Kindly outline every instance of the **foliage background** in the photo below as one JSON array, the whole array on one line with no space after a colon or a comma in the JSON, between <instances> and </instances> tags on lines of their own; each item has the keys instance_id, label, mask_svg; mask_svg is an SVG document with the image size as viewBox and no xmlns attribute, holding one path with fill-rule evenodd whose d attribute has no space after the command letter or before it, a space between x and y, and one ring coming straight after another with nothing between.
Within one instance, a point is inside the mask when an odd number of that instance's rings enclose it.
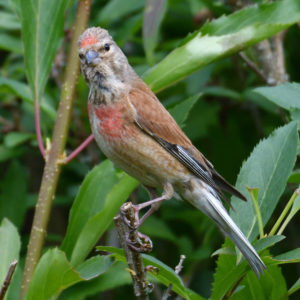
<instances>
[{"instance_id":1,"label":"foliage background","mask_svg":"<svg viewBox=\"0 0 300 300\"><path fill-rule=\"evenodd\" d=\"M231 183L235 183L242 164L249 156L256 144L263 138L269 136L274 129L285 124L290 117L287 112L261 97L250 92L253 88L267 85L238 55L234 54L210 64L172 86L158 93L158 97L167 108L172 109L175 105L192 96L194 105L188 113L182 128L197 147ZM22 42L20 32L21 24L15 12L15 1L0 0L0 62L1 66L0 83L0 220L6 216L16 227L21 235L21 247L19 269L16 276L20 279L36 202L44 165L44 161L38 149L36 141L32 98L27 84ZM198 29L209 19L232 13L236 8L235 1L168 0L154 24L161 24L150 38L142 40L145 1L137 0L120 1L116 0L106 1L93 1L89 26L104 26L123 50L137 73L141 75L179 45L188 34ZM163 204L159 211L143 225L142 232L150 236L154 244L153 255L169 266L175 267L181 253L186 255L182 277L187 286L204 297L210 297L217 256L211 257L212 253L220 247L224 239L214 224L207 218L187 204L172 200ZM70 208L88 171L106 159L94 142L75 159L63 167L52 209L44 251L50 247L61 244L66 232ZM76 9L76 1L69 1L64 18L64 35L54 61L42 101L41 119L44 137L51 137L56 115L67 56ZM88 88L81 75L78 81L74 108L67 143L67 151L76 148L90 133L87 108ZM85 299L133 299L133 294L129 276L115 265L118 282L114 282L112 277L103 280L103 292L96 289ZM285 33L284 52L289 81L300 81L300 59L298 54L300 34L299 25L294 25ZM285 231L286 239L270 251L275 255L300 247L299 214L290 223ZM266 227L265 232L269 232L297 185L295 180L287 185L273 216ZM299 264L289 264L281 268L288 288L300 277ZM97 243L102 245L119 246L115 230L112 224ZM143 201L147 199L147 193L140 187L129 196L132 201ZM24 85L13 88L4 80L16 80ZM67 290L59 299L70 299ZM152 298L158 297L159 291L157 287Z\"/></svg>"}]
</instances>

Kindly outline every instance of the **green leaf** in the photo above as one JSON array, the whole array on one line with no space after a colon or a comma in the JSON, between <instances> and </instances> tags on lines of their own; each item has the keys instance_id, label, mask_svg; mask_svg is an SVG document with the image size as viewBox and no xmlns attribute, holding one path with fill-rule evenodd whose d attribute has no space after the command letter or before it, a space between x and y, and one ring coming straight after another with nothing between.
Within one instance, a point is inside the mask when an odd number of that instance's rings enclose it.
<instances>
[{"instance_id":1,"label":"green leaf","mask_svg":"<svg viewBox=\"0 0 300 300\"><path fill-rule=\"evenodd\" d=\"M19 54L21 54L23 53L23 49L22 44L20 39L13 36L13 35L5 33L0 33L0 49L1 49Z\"/></svg>"},{"instance_id":2,"label":"green leaf","mask_svg":"<svg viewBox=\"0 0 300 300\"><path fill-rule=\"evenodd\" d=\"M6 275L10 265L15 259L19 260L19 255L21 243L20 238L18 232L16 228L8 219L4 218L1 223L0 228L0 246L1 244L0 251L0 281L1 285Z\"/></svg>"},{"instance_id":3,"label":"green leaf","mask_svg":"<svg viewBox=\"0 0 300 300\"><path fill-rule=\"evenodd\" d=\"M151 256L143 254L143 262L145 266L153 266L158 268L160 270L157 272L148 272L148 276L153 279L159 280L161 283L168 287L172 283L172 290L176 293L184 298L184 299L203 300L204 298L192 291L185 287L179 275L175 273L175 271L166 265L162 262ZM111 253L113 257L122 262L126 262L126 258L122 249L112 247L104 246L99 246L95 248L99 251L105 251Z\"/></svg>"},{"instance_id":4,"label":"green leaf","mask_svg":"<svg viewBox=\"0 0 300 300\"><path fill-rule=\"evenodd\" d=\"M109 257L101 256L97 255L92 257L85 261L76 268L76 269L80 274L80 276L86 280L90 280L95 278L107 271L110 267L112 263L111 259L107 258Z\"/></svg>"},{"instance_id":5,"label":"green leaf","mask_svg":"<svg viewBox=\"0 0 300 300\"><path fill-rule=\"evenodd\" d=\"M68 257L70 257L81 231L91 217L92 217L102 210L105 204L106 197L111 189L118 181L115 170L112 163L108 160L106 160L99 165L93 168L85 177L70 211L69 222L65 238L61 247L66 253Z\"/></svg>"},{"instance_id":6,"label":"green leaf","mask_svg":"<svg viewBox=\"0 0 300 300\"><path fill-rule=\"evenodd\" d=\"M281 269L277 266L268 266L267 270L261 278L257 278L253 272L249 272L244 280L239 285L244 287L239 291L234 294L230 299L234 300L247 299L253 299L266 300L270 299L275 300L279 300L284 299L283 296L287 293L287 289L284 276L282 274Z\"/></svg>"},{"instance_id":7,"label":"green leaf","mask_svg":"<svg viewBox=\"0 0 300 300\"><path fill-rule=\"evenodd\" d=\"M144 0L126 0L128 1L120 0L110 0L105 7L101 10L98 18L101 23L101 24L106 25L115 21L117 21L121 19L125 16L138 10L142 9L144 6Z\"/></svg>"},{"instance_id":8,"label":"green leaf","mask_svg":"<svg viewBox=\"0 0 300 300\"><path fill-rule=\"evenodd\" d=\"M288 290L288 294L290 295L294 293L300 289L300 278L298 278L298 279L292 287Z\"/></svg>"},{"instance_id":9,"label":"green leaf","mask_svg":"<svg viewBox=\"0 0 300 300\"><path fill-rule=\"evenodd\" d=\"M78 267L76 271L68 261L64 252L56 248L49 250L43 255L36 268L31 281L26 299L27 300L43 300L49 299L52 297L56 297L66 288L78 282L89 280L105 272L110 267L111 263L110 259L97 256L88 260Z\"/></svg>"},{"instance_id":10,"label":"green leaf","mask_svg":"<svg viewBox=\"0 0 300 300\"><path fill-rule=\"evenodd\" d=\"M151 236L152 238L154 237L163 239L171 241L175 243L179 242L178 241L178 237L174 234L163 220L156 217L152 215L147 220L147 222L144 222L141 226L141 231L147 235ZM159 228L159 230L156 229Z\"/></svg>"},{"instance_id":11,"label":"green leaf","mask_svg":"<svg viewBox=\"0 0 300 300\"><path fill-rule=\"evenodd\" d=\"M294 263L296 263L300 262L300 248L297 248L292 250L274 257L274 258L271 259L276 262L276 264Z\"/></svg>"},{"instance_id":12,"label":"green leaf","mask_svg":"<svg viewBox=\"0 0 300 300\"><path fill-rule=\"evenodd\" d=\"M20 6L22 30L22 37L24 45L25 63L28 80L34 99L40 100L44 90L56 52L57 52L63 33L64 16L65 10L69 0L59 0L55 1L39 0L33 0L31 1L23 1L17 2Z\"/></svg>"},{"instance_id":13,"label":"green leaf","mask_svg":"<svg viewBox=\"0 0 300 300\"><path fill-rule=\"evenodd\" d=\"M167 0L147 0L145 6L144 10L143 29L143 40L144 48L148 62L151 66L154 63L153 52L156 46L158 38L158 31L164 15L166 11L167 7Z\"/></svg>"},{"instance_id":14,"label":"green leaf","mask_svg":"<svg viewBox=\"0 0 300 300\"><path fill-rule=\"evenodd\" d=\"M126 284L132 284L132 280L128 271L126 270L127 266L126 264L122 262L116 261L105 273L98 277L92 280L84 282L79 283L66 290L61 296L62 299L67 300L78 300L87 299L88 296L91 296L103 291L115 289Z\"/></svg>"},{"instance_id":15,"label":"green leaf","mask_svg":"<svg viewBox=\"0 0 300 300\"><path fill-rule=\"evenodd\" d=\"M300 84L298 83L285 83L280 85L272 87L262 87L253 89L253 92L258 93L277 105L284 108L288 110L290 110L294 108L300 109L299 94L300 96Z\"/></svg>"},{"instance_id":16,"label":"green leaf","mask_svg":"<svg viewBox=\"0 0 300 300\"><path fill-rule=\"evenodd\" d=\"M179 47L174 50L158 64L151 69L144 75L144 79L154 91L158 91L178 81L199 69L219 59L238 52L263 40L292 25L300 20L300 5L298 0L284 0L254 6L245 8L230 15L222 17L204 26L198 31L187 37Z\"/></svg>"},{"instance_id":17,"label":"green leaf","mask_svg":"<svg viewBox=\"0 0 300 300\"><path fill-rule=\"evenodd\" d=\"M14 14L2 11L0 11L0 28L2 29L13 30L17 30L21 28L20 23L16 15L14 15Z\"/></svg>"},{"instance_id":18,"label":"green leaf","mask_svg":"<svg viewBox=\"0 0 300 300\"><path fill-rule=\"evenodd\" d=\"M281 235L277 235L275 236L271 236L265 237L261 239L260 239L254 244L254 248L255 248L257 252L260 252L264 250L273 246L284 239L285 239L285 236Z\"/></svg>"},{"instance_id":19,"label":"green leaf","mask_svg":"<svg viewBox=\"0 0 300 300\"><path fill-rule=\"evenodd\" d=\"M65 238L61 247L71 259L72 264L76 265L82 261L107 228L123 203L138 184L138 182L124 173L118 177L112 163L108 160L102 163L87 174L81 186L70 213L69 224Z\"/></svg>"},{"instance_id":20,"label":"green leaf","mask_svg":"<svg viewBox=\"0 0 300 300\"><path fill-rule=\"evenodd\" d=\"M223 254L218 257L217 264L217 268L214 277L213 288L211 298L213 300L221 299L225 295L228 290L230 290L239 279L246 274L250 267L244 261L236 265L236 255ZM229 249L233 247L233 242L227 238L224 243L222 248L229 248Z\"/></svg>"},{"instance_id":21,"label":"green leaf","mask_svg":"<svg viewBox=\"0 0 300 300\"><path fill-rule=\"evenodd\" d=\"M23 223L26 211L27 206L26 199L27 186L26 179L26 173L24 167L20 165L17 161L13 161L7 171L5 175L2 179L0 183L0 220L5 217L9 218L19 229Z\"/></svg>"},{"instance_id":22,"label":"green leaf","mask_svg":"<svg viewBox=\"0 0 300 300\"><path fill-rule=\"evenodd\" d=\"M24 151L20 147L18 148L14 148L12 149L7 147L3 145L0 145L0 162L2 162L12 158L20 156Z\"/></svg>"},{"instance_id":23,"label":"green leaf","mask_svg":"<svg viewBox=\"0 0 300 300\"><path fill-rule=\"evenodd\" d=\"M32 138L33 138L33 134L29 133L21 132L10 132L5 136L4 141L5 145L9 148L12 148L17 146L27 141Z\"/></svg>"},{"instance_id":24,"label":"green leaf","mask_svg":"<svg viewBox=\"0 0 300 300\"><path fill-rule=\"evenodd\" d=\"M250 241L254 240L258 233L257 218L248 193L246 190L246 186L259 189L258 202L262 216L263 226L267 223L278 202L279 199L285 188L287 179L291 172L295 162L298 139L296 122L292 122L274 131L274 133L266 139L262 141L256 146L248 159L243 165L238 176L236 187L248 198L248 202L241 201L235 197L232 198L232 205L235 209L230 211L230 215L239 227L244 233Z\"/></svg>"},{"instance_id":25,"label":"green leaf","mask_svg":"<svg viewBox=\"0 0 300 300\"><path fill-rule=\"evenodd\" d=\"M297 169L293 171L289 177L288 180L289 183L295 183L300 184L300 170L298 169Z\"/></svg>"},{"instance_id":26,"label":"green leaf","mask_svg":"<svg viewBox=\"0 0 300 300\"><path fill-rule=\"evenodd\" d=\"M34 103L33 98L31 94L30 89L27 85L21 82L14 80L6 78L0 76L0 89L8 89L10 92L19 97L23 100L33 105ZM40 107L41 105L41 110L45 112L52 120L56 120L56 113L55 109L51 106L50 106L48 102L43 98Z\"/></svg>"},{"instance_id":27,"label":"green leaf","mask_svg":"<svg viewBox=\"0 0 300 300\"><path fill-rule=\"evenodd\" d=\"M187 118L189 114L189 113L201 95L200 93L186 99L182 101L178 104L173 107L168 109L169 112L173 117L181 128L185 127L185 123L184 123Z\"/></svg>"}]
</instances>

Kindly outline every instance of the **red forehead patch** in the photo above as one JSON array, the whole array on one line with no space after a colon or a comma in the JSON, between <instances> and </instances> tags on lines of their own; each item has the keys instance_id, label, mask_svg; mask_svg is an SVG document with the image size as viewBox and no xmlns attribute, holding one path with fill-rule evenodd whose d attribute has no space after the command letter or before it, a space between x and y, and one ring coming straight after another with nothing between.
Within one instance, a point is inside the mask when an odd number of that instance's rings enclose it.
<instances>
[{"instance_id":1,"label":"red forehead patch","mask_svg":"<svg viewBox=\"0 0 300 300\"><path fill-rule=\"evenodd\" d=\"M100 41L94 36L92 35L87 35L81 42L80 46L83 47L85 47L96 43Z\"/></svg>"}]
</instances>

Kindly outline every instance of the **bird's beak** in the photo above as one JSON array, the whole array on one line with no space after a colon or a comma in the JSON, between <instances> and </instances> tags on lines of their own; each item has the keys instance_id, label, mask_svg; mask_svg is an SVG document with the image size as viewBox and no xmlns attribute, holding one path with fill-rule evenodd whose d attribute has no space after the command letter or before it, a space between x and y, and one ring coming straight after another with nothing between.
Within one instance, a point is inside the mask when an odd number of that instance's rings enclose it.
<instances>
[{"instance_id":1,"label":"bird's beak","mask_svg":"<svg viewBox=\"0 0 300 300\"><path fill-rule=\"evenodd\" d=\"M100 61L101 63L101 58L97 57L99 56L98 52L97 52L93 50L90 50L86 53L85 58L86 56L86 60L88 64L92 64L94 65L99 63Z\"/></svg>"}]
</instances>

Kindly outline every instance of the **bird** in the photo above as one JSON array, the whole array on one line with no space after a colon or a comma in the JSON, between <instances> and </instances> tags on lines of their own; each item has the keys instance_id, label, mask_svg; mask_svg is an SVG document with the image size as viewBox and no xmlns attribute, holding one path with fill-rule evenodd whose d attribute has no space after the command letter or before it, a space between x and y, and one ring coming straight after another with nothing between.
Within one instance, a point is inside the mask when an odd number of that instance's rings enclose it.
<instances>
[{"instance_id":1,"label":"bird","mask_svg":"<svg viewBox=\"0 0 300 300\"><path fill-rule=\"evenodd\" d=\"M88 110L91 129L96 142L104 154L119 167L127 173L138 180L150 190L162 189L162 195L139 205L138 210L152 204L152 211L157 204L164 200L170 199L176 194L201 211L214 221L224 235L229 236L248 262L250 266L258 277L264 273L265 265L251 244L229 215L222 202L225 198L223 191L227 192L245 201L245 196L224 179L214 168L207 158L195 147L144 81L139 77L129 63L125 55L115 42L106 29L98 27L92 27L85 30L78 39L78 50L81 71L86 82L90 89L88 99Z\"/></svg>"}]
</instances>

